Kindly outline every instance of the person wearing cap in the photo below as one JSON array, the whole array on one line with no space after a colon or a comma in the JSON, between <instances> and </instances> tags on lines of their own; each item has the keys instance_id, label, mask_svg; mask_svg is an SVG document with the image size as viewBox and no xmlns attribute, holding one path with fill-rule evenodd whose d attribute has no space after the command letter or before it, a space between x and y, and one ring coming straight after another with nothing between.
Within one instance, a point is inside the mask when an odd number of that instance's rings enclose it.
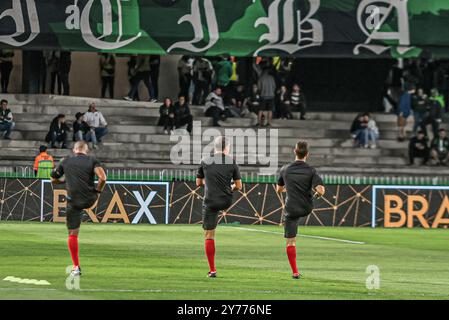
<instances>
[{"instance_id":1,"label":"person wearing cap","mask_svg":"<svg viewBox=\"0 0 449 320\"><path fill-rule=\"evenodd\" d=\"M409 157L410 165L414 165L414 162L415 158L422 158L422 165L426 165L429 159L430 153L429 147L428 144L428 140L423 131L419 130L416 135L410 140L409 147Z\"/></svg>"},{"instance_id":2,"label":"person wearing cap","mask_svg":"<svg viewBox=\"0 0 449 320\"><path fill-rule=\"evenodd\" d=\"M89 127L87 123L83 120L84 114L85 113L78 112L75 116L76 120L73 124L73 141L87 141L88 139Z\"/></svg>"},{"instance_id":3,"label":"person wearing cap","mask_svg":"<svg viewBox=\"0 0 449 320\"><path fill-rule=\"evenodd\" d=\"M437 165L446 165L449 157L449 139L447 136L445 129L440 129L438 135L434 137L434 138L431 143L431 158L435 161Z\"/></svg>"},{"instance_id":4,"label":"person wearing cap","mask_svg":"<svg viewBox=\"0 0 449 320\"><path fill-rule=\"evenodd\" d=\"M49 179L52 171L54 167L54 160L52 156L47 153L47 146L43 145L39 147L39 155L35 157L34 166L34 171L36 178L43 179Z\"/></svg>"}]
</instances>

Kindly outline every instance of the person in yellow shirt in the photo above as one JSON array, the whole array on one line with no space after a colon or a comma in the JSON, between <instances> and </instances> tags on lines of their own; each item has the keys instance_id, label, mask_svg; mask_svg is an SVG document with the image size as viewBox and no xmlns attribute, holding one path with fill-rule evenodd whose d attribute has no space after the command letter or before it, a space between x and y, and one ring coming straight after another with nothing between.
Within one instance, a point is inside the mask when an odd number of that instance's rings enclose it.
<instances>
[{"instance_id":1,"label":"person in yellow shirt","mask_svg":"<svg viewBox=\"0 0 449 320\"><path fill-rule=\"evenodd\" d=\"M53 168L54 168L54 160L52 156L47 153L47 147L43 145L39 147L39 155L35 158L34 165L34 172L36 177L40 179L40 178L44 178L49 179Z\"/></svg>"}]
</instances>

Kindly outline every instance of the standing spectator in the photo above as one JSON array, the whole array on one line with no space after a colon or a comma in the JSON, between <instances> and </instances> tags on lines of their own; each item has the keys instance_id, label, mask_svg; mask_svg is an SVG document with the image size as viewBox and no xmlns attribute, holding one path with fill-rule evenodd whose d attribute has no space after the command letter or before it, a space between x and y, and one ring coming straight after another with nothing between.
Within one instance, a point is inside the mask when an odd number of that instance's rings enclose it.
<instances>
[{"instance_id":1,"label":"standing spectator","mask_svg":"<svg viewBox=\"0 0 449 320\"><path fill-rule=\"evenodd\" d=\"M13 130L15 125L13 121L13 115L11 111L8 107L8 101L4 99L0 101L1 110L0 108L0 134L4 132L4 139L9 140L10 140L10 136L12 131Z\"/></svg>"},{"instance_id":2,"label":"standing spectator","mask_svg":"<svg viewBox=\"0 0 449 320\"><path fill-rule=\"evenodd\" d=\"M1 76L0 81L1 85L2 93L8 93L8 90L11 72L12 72L13 66L14 51L9 49L2 49L0 52L0 70Z\"/></svg>"},{"instance_id":3,"label":"standing spectator","mask_svg":"<svg viewBox=\"0 0 449 320\"><path fill-rule=\"evenodd\" d=\"M431 95L429 98L427 118L425 121L424 125L425 131L426 136L427 129L425 127L429 124L432 126L433 136L434 137L438 136L440 124L442 123L442 115L445 110L445 105L444 96L440 95L438 89L434 88L431 91Z\"/></svg>"},{"instance_id":4,"label":"standing spectator","mask_svg":"<svg viewBox=\"0 0 449 320\"><path fill-rule=\"evenodd\" d=\"M112 100L114 97L115 67L116 63L115 59L114 54L108 53L102 53L100 59L101 76L102 82L102 89L101 94L102 98L106 98L106 91L109 90L109 96Z\"/></svg>"},{"instance_id":5,"label":"standing spectator","mask_svg":"<svg viewBox=\"0 0 449 320\"><path fill-rule=\"evenodd\" d=\"M449 138L448 138L445 130L444 129L440 129L438 135L434 137L434 138L431 143L431 156L433 160L438 164L436 165L447 165L447 163L449 156Z\"/></svg>"},{"instance_id":6,"label":"standing spectator","mask_svg":"<svg viewBox=\"0 0 449 320\"><path fill-rule=\"evenodd\" d=\"M230 108L229 108L234 117L245 117L249 112L246 106L245 101L246 97L245 92L245 88L243 84L238 84L231 94L231 104Z\"/></svg>"},{"instance_id":7,"label":"standing spectator","mask_svg":"<svg viewBox=\"0 0 449 320\"><path fill-rule=\"evenodd\" d=\"M191 114L189 106L186 100L186 97L182 95L179 95L178 100L179 101L175 103L173 107L173 111L175 123L175 126L177 129L183 127L183 126L187 126L187 130L190 134L192 132L193 124L193 118Z\"/></svg>"},{"instance_id":8,"label":"standing spectator","mask_svg":"<svg viewBox=\"0 0 449 320\"><path fill-rule=\"evenodd\" d=\"M192 65L189 60L191 59L186 55L182 56L178 63L177 70L178 68L178 75L180 90L180 95L187 97L189 96L189 89L191 85L192 77Z\"/></svg>"},{"instance_id":9,"label":"standing spectator","mask_svg":"<svg viewBox=\"0 0 449 320\"><path fill-rule=\"evenodd\" d=\"M307 108L305 95L303 94L299 85L298 84L294 84L292 88L292 91L290 96L291 102L290 102L292 110L293 111L299 111L300 113L300 120L305 120L306 108Z\"/></svg>"},{"instance_id":10,"label":"standing spectator","mask_svg":"<svg viewBox=\"0 0 449 320\"><path fill-rule=\"evenodd\" d=\"M64 114L60 114L54 118L50 124L50 128L45 140L46 142L51 144L51 148L55 148L57 142L61 144L61 149L67 148L68 134L70 130L66 123L66 119Z\"/></svg>"},{"instance_id":11,"label":"standing spectator","mask_svg":"<svg viewBox=\"0 0 449 320\"><path fill-rule=\"evenodd\" d=\"M135 70L137 63L137 55L131 55L127 64L128 66L128 80L131 88L133 85L133 83L135 74ZM133 100L138 101L140 101L138 89L133 98Z\"/></svg>"},{"instance_id":12,"label":"standing spectator","mask_svg":"<svg viewBox=\"0 0 449 320\"><path fill-rule=\"evenodd\" d=\"M258 87L260 90L260 94L262 99L261 106L258 117L258 125L263 127L264 125L262 121L264 116L267 121L267 126L271 126L275 98L276 90L276 84L275 79L268 69L265 69L259 79L258 83Z\"/></svg>"},{"instance_id":13,"label":"standing spectator","mask_svg":"<svg viewBox=\"0 0 449 320\"><path fill-rule=\"evenodd\" d=\"M151 55L150 58L150 76L153 89L153 97L155 101L154 101L155 103L159 98L159 85L158 87L159 81L160 66L161 60L161 56L159 55Z\"/></svg>"},{"instance_id":14,"label":"standing spectator","mask_svg":"<svg viewBox=\"0 0 449 320\"><path fill-rule=\"evenodd\" d=\"M422 88L419 88L416 93L416 94L412 96L412 105L414 116L414 122L413 131L415 134L418 128L419 128L425 131L424 121L426 116L427 110L428 99Z\"/></svg>"},{"instance_id":15,"label":"standing spectator","mask_svg":"<svg viewBox=\"0 0 449 320\"><path fill-rule=\"evenodd\" d=\"M398 114L398 141L404 141L406 134L405 128L407 124L407 120L410 115L412 111L412 96L415 91L415 86L412 84L407 84L406 88L407 88L405 92L401 95L399 103Z\"/></svg>"},{"instance_id":16,"label":"standing spectator","mask_svg":"<svg viewBox=\"0 0 449 320\"><path fill-rule=\"evenodd\" d=\"M352 123L350 130L351 138L354 139L354 142L357 142L360 131L363 130L362 123L363 123L364 115L361 113L359 113L355 118Z\"/></svg>"},{"instance_id":17,"label":"standing spectator","mask_svg":"<svg viewBox=\"0 0 449 320\"><path fill-rule=\"evenodd\" d=\"M219 121L226 119L225 113L225 109L223 100L222 95L222 89L218 86L215 90L210 93L206 99L205 110L205 116L213 118L213 126L220 127Z\"/></svg>"},{"instance_id":18,"label":"standing spectator","mask_svg":"<svg viewBox=\"0 0 449 320\"><path fill-rule=\"evenodd\" d=\"M290 99L291 99L287 89L286 85L281 85L281 86L278 93L276 101L277 112L277 116L282 119L293 119L293 116L290 109Z\"/></svg>"},{"instance_id":19,"label":"standing spectator","mask_svg":"<svg viewBox=\"0 0 449 320\"><path fill-rule=\"evenodd\" d=\"M171 99L169 98L165 98L164 102L160 107L159 111L160 115L160 117L158 121L158 126L163 126L164 133L167 134L171 133L173 130L175 122L173 110L173 104Z\"/></svg>"},{"instance_id":20,"label":"standing spectator","mask_svg":"<svg viewBox=\"0 0 449 320\"><path fill-rule=\"evenodd\" d=\"M88 141L90 137L89 136L89 128L88 124L84 121L84 113L78 112L75 116L76 120L73 124L73 141Z\"/></svg>"},{"instance_id":21,"label":"standing spectator","mask_svg":"<svg viewBox=\"0 0 449 320\"><path fill-rule=\"evenodd\" d=\"M70 95L70 90L69 75L71 68L71 52L67 51L61 51L60 54L58 69L58 75L62 88L62 94L67 96Z\"/></svg>"},{"instance_id":22,"label":"standing spectator","mask_svg":"<svg viewBox=\"0 0 449 320\"><path fill-rule=\"evenodd\" d=\"M213 74L213 69L212 65L209 60L202 57L197 57L193 64L193 78L194 84L193 105L203 105L205 101L207 95L210 90L210 85L212 80Z\"/></svg>"},{"instance_id":23,"label":"standing spectator","mask_svg":"<svg viewBox=\"0 0 449 320\"><path fill-rule=\"evenodd\" d=\"M54 160L52 156L47 153L47 146L42 145L39 149L39 155L35 157L34 166L34 173L37 179L49 179L52 171L54 167Z\"/></svg>"},{"instance_id":24,"label":"standing spectator","mask_svg":"<svg viewBox=\"0 0 449 320\"><path fill-rule=\"evenodd\" d=\"M217 64L217 86L221 87L223 92L222 93L224 97L223 96L224 103L227 103L228 101L229 92L228 88L231 78L233 74L233 68L232 63L230 59L222 58Z\"/></svg>"},{"instance_id":25,"label":"standing spectator","mask_svg":"<svg viewBox=\"0 0 449 320\"><path fill-rule=\"evenodd\" d=\"M410 165L414 165L414 162L415 158L423 158L422 165L426 165L429 159L429 149L428 142L427 138L422 130L419 130L416 135L410 140L409 147L409 157Z\"/></svg>"},{"instance_id":26,"label":"standing spectator","mask_svg":"<svg viewBox=\"0 0 449 320\"><path fill-rule=\"evenodd\" d=\"M86 122L89 127L89 131L90 139L93 145L93 149L97 147L98 143L101 143L101 139L108 133L107 123L102 113L97 110L95 102L89 105L88 112L84 116L83 120Z\"/></svg>"},{"instance_id":27,"label":"standing spectator","mask_svg":"<svg viewBox=\"0 0 449 320\"><path fill-rule=\"evenodd\" d=\"M150 55L138 55L135 69L130 73L133 75L132 82L132 86L128 94L124 99L128 101L133 101L138 91L140 83L143 81L148 91L149 101L152 102L156 102L154 91L151 81L151 74Z\"/></svg>"},{"instance_id":28,"label":"standing spectator","mask_svg":"<svg viewBox=\"0 0 449 320\"><path fill-rule=\"evenodd\" d=\"M57 84L58 90L58 92L59 96L62 92L62 89L60 79L58 74L59 68L59 60L60 56L59 51L50 51L45 53L46 60L47 70L50 76L50 92L51 94L55 94L55 88Z\"/></svg>"},{"instance_id":29,"label":"standing spectator","mask_svg":"<svg viewBox=\"0 0 449 320\"><path fill-rule=\"evenodd\" d=\"M252 87L251 93L248 98L247 96L246 103L249 110L249 111L258 115L260 109L261 99L260 93L257 84L253 84Z\"/></svg>"}]
</instances>

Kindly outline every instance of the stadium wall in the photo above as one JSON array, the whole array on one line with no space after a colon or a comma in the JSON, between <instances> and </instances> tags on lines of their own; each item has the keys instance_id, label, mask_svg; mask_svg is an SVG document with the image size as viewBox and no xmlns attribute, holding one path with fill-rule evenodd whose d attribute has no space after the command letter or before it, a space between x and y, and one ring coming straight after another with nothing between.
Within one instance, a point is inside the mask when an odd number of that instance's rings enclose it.
<instances>
[{"instance_id":1,"label":"stadium wall","mask_svg":"<svg viewBox=\"0 0 449 320\"><path fill-rule=\"evenodd\" d=\"M315 201L315 211L301 221L301 225L320 226L375 227L405 227L446 228L449 224L449 200L448 195L449 187L356 185L328 185L326 196ZM142 223L165 224L201 224L202 190L196 188L193 182L145 182L113 181L108 183L107 188L92 209L86 210L85 221L97 223ZM1 178L0 183L0 221L24 221L65 222L66 192L60 187L54 186L47 180ZM233 205L221 215L221 223L260 224L281 225L284 199L276 193L274 184L244 184L243 193L235 193Z\"/></svg>"}]
</instances>

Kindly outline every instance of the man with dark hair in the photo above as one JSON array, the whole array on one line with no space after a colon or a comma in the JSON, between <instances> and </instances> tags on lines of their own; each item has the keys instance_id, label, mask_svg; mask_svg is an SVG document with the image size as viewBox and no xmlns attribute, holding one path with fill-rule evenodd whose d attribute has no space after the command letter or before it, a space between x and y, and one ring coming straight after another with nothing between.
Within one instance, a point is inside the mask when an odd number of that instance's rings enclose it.
<instances>
[{"instance_id":1,"label":"man with dark hair","mask_svg":"<svg viewBox=\"0 0 449 320\"><path fill-rule=\"evenodd\" d=\"M85 140L83 141L88 141L89 137L88 136L90 129L88 125L84 120L84 113L78 112L75 116L75 121L73 124L73 141L80 141Z\"/></svg>"},{"instance_id":2,"label":"man with dark hair","mask_svg":"<svg viewBox=\"0 0 449 320\"><path fill-rule=\"evenodd\" d=\"M438 136L434 137L434 138L431 143L431 156L433 160L438 164L436 165L446 165L449 157L449 139L447 136L445 129L440 129L439 132Z\"/></svg>"},{"instance_id":3,"label":"man with dark hair","mask_svg":"<svg viewBox=\"0 0 449 320\"><path fill-rule=\"evenodd\" d=\"M10 140L10 136L15 125L13 121L13 115L11 111L8 107L8 101L4 99L0 101L0 133L1 135L4 131L5 132L4 137L5 138L3 139Z\"/></svg>"},{"instance_id":4,"label":"man with dark hair","mask_svg":"<svg viewBox=\"0 0 449 320\"><path fill-rule=\"evenodd\" d=\"M45 140L51 144L51 148L55 148L57 142L61 144L61 149L65 149L67 146L68 136L67 132L71 131L66 123L66 119L64 114L60 114L54 118L50 124L50 128Z\"/></svg>"},{"instance_id":5,"label":"man with dark hair","mask_svg":"<svg viewBox=\"0 0 449 320\"><path fill-rule=\"evenodd\" d=\"M305 217L312 213L313 207L313 196L320 197L324 195L325 191L324 185L322 180L313 167L309 166L306 162L309 155L308 143L304 141L299 141L296 145L294 151L296 158L295 162L284 166L280 171L277 186L277 193L287 192L285 205L284 226L287 245L286 251L293 274L293 279L299 279L301 275L298 270L296 259L296 237L300 218Z\"/></svg>"},{"instance_id":6,"label":"man with dark hair","mask_svg":"<svg viewBox=\"0 0 449 320\"><path fill-rule=\"evenodd\" d=\"M415 158L423 158L422 165L426 165L429 159L429 153L430 153L428 144L428 140L423 131L419 130L415 136L410 140L409 147L409 157L410 165L414 165L414 162Z\"/></svg>"},{"instance_id":7,"label":"man with dark hair","mask_svg":"<svg viewBox=\"0 0 449 320\"><path fill-rule=\"evenodd\" d=\"M203 217L203 228L205 231L205 250L210 269L207 277L215 278L217 273L215 265L215 230L217 226L220 211L225 210L231 206L233 198L233 192L241 190L242 186L241 178L239 168L234 159L229 156L230 144L228 140L224 137L217 137L214 142L214 147L215 151L214 155L202 159L201 163L198 170L196 182L197 187L204 186Z\"/></svg>"},{"instance_id":8,"label":"man with dark hair","mask_svg":"<svg viewBox=\"0 0 449 320\"><path fill-rule=\"evenodd\" d=\"M84 210L92 207L97 201L106 184L106 175L99 161L94 157L88 155L89 148L85 141L77 141L73 149L73 155L62 160L57 167L51 174L52 184L66 184L67 192L67 201L66 220L68 231L68 246L71 256L73 264L72 277L76 277L81 276L81 271L78 254L78 236ZM95 187L95 176L99 177L97 187Z\"/></svg>"},{"instance_id":9,"label":"man with dark hair","mask_svg":"<svg viewBox=\"0 0 449 320\"><path fill-rule=\"evenodd\" d=\"M53 170L54 166L54 160L52 156L47 153L47 146L43 145L39 147L39 155L35 158L34 165L34 171L36 178L46 178L46 179L50 178L51 172Z\"/></svg>"}]
</instances>

